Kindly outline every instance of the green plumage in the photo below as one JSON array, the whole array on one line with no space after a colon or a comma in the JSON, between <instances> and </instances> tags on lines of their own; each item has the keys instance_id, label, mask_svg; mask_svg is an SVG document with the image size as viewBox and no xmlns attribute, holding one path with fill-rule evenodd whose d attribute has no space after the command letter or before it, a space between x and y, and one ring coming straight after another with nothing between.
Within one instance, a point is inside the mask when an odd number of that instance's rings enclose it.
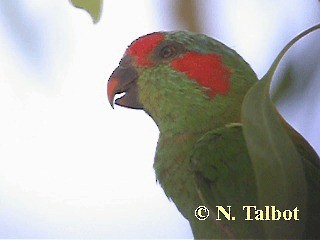
<instances>
[{"instance_id":1,"label":"green plumage","mask_svg":"<svg viewBox=\"0 0 320 240\"><path fill-rule=\"evenodd\" d=\"M191 157L191 165L194 171L196 179L196 185L204 205L208 206L212 213L217 212L216 207L217 205L225 207L231 206L232 213L237 219L233 221L222 220L225 225L223 229L232 238L239 236L242 238L256 238L264 236L262 226L258 221L245 221L245 213L242 206L257 205L257 193L254 174L243 136L241 126L230 126L216 129L205 134L196 144ZM202 238L201 232L195 233L195 234Z\"/></svg>"},{"instance_id":2,"label":"green plumage","mask_svg":"<svg viewBox=\"0 0 320 240\"><path fill-rule=\"evenodd\" d=\"M220 55L223 59L224 64L232 70L231 85L231 90L226 96L218 95L212 100L204 93L202 87L182 73L176 71L167 65L160 65L149 68L140 68L139 81L139 95L145 109L155 121L159 127L160 135L155 158L154 166L157 178L168 197L175 203L179 210L189 221L196 238L209 238L246 237L255 238L265 236L260 221L244 221L243 205L258 205L254 174L240 127L225 127L226 124L240 122L240 111L243 98L248 90L258 79L247 63L234 51L221 43L206 36L184 32L178 32L167 35L166 39L177 41L185 45L189 50L204 53L214 53ZM194 215L194 210L201 205L209 205L213 214L216 210L215 205L231 206L234 214L240 218L235 221L224 221L224 225L214 219L200 222ZM313 154L314 169L306 169L315 172L310 174L309 179L318 179L314 182L320 182L319 167L317 156ZM319 195L309 197L316 200L309 209L316 207L320 210L320 194L315 192L320 190L319 185L310 187L309 191ZM309 145L302 147L298 144L301 155L313 151ZM300 135L296 135L299 142L306 144ZM309 216L319 216L310 211ZM318 220L309 225L320 224ZM203 166L194 167L197 163ZM191 158L194 164L190 164ZM204 197L200 198L199 193Z\"/></svg>"},{"instance_id":3,"label":"green plumage","mask_svg":"<svg viewBox=\"0 0 320 240\"><path fill-rule=\"evenodd\" d=\"M221 43L204 35L187 32L171 32L164 34L166 41L182 44L187 52L194 52L202 54L212 54L221 57L223 64L231 71L230 88L227 94L215 95L213 99L205 93L206 89L195 81L189 78L186 72L180 72L173 68L171 64L172 59L162 61L151 66L140 66L134 62L132 64L135 68L139 77L137 83L138 99L143 108L154 120L159 127L160 133L154 163L154 167L157 179L168 197L174 202L181 213L190 223L195 238L266 238L266 234L261 221L245 221L245 213L242 206L253 205L263 208L259 204L254 170L248 152L241 125L241 106L245 95L252 86L258 79L249 65L233 50ZM307 182L307 215L305 231L301 237L308 238L320 238L320 173L320 162L319 158L310 145L292 128L283 120L283 125L301 157ZM232 206L232 215L237 216L235 221L216 220L217 214L216 206ZM199 221L195 216L194 212L197 207L204 205L210 209L210 217L204 221Z\"/></svg>"}]
</instances>

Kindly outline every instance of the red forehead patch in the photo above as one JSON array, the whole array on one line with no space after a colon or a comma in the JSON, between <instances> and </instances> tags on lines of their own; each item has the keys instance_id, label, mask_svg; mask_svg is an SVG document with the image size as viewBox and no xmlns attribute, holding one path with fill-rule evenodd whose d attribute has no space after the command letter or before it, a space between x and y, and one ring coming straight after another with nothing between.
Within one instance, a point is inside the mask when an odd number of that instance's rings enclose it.
<instances>
[{"instance_id":1,"label":"red forehead patch","mask_svg":"<svg viewBox=\"0 0 320 240\"><path fill-rule=\"evenodd\" d=\"M138 66L151 66L152 64L151 60L149 59L149 55L153 50L160 42L164 40L164 34L159 32L155 33L153 33L139 38L132 43L126 51L126 53L134 58Z\"/></svg>"},{"instance_id":2,"label":"red forehead patch","mask_svg":"<svg viewBox=\"0 0 320 240\"><path fill-rule=\"evenodd\" d=\"M179 58L172 61L171 66L178 71L183 72L191 79L195 80L201 85L208 88L208 94L212 99L217 94L226 94L230 88L230 84L229 79L231 75L231 72L227 66L223 65L221 57L217 55L213 54L201 54L194 52L190 52Z\"/></svg>"}]
</instances>

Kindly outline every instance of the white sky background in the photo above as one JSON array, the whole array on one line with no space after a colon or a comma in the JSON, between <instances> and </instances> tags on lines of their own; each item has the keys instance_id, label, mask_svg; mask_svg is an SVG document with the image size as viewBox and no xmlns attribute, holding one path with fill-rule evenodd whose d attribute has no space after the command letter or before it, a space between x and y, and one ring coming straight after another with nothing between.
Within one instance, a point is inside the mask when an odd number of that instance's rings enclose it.
<instances>
[{"instance_id":1,"label":"white sky background","mask_svg":"<svg viewBox=\"0 0 320 240\"><path fill-rule=\"evenodd\" d=\"M139 0L129 0L105 1L102 18L98 25L93 25L88 15L83 11L73 8L68 1L20 0L11 5L11 15L17 16L8 20L9 10L0 5L0 122L0 238L38 237L45 238L122 237L191 238L192 234L188 223L168 200L156 181L152 165L158 134L156 126L144 112L117 107L113 111L107 102L106 89L107 79L118 63L126 47L137 37L154 31L175 29L165 11L168 1L161 1ZM310 26L316 24L320 14L318 1L291 0L289 6L287 1L240 1L217 1L199 0L199 3L210 3L200 12L207 21L205 33L217 38L238 51L251 65L260 77L265 73L278 51L295 35ZM303 111L297 109L298 117L289 119L320 153L319 130L320 111L318 107L313 121L309 126L304 125Z\"/></svg>"}]
</instances>

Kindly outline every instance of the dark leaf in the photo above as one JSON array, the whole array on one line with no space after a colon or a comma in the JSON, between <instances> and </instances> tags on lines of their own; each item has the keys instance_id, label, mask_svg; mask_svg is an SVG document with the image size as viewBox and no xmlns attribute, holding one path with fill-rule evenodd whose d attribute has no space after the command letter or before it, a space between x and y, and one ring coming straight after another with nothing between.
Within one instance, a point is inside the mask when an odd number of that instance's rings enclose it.
<instances>
[{"instance_id":1,"label":"dark leaf","mask_svg":"<svg viewBox=\"0 0 320 240\"><path fill-rule=\"evenodd\" d=\"M306 205L306 181L300 156L283 126L283 123L275 107L270 98L270 85L275 71L281 59L293 44L309 33L320 28L320 24L305 31L289 42L276 58L266 75L251 88L245 97L242 108L242 116L243 129L250 157L254 168L258 191L258 198L261 207L274 205L281 210L298 208L301 214L305 213ZM263 225L268 238L291 238L301 236L304 230L305 222L301 221L264 221ZM302 215L301 219L305 219Z\"/></svg>"}]
</instances>

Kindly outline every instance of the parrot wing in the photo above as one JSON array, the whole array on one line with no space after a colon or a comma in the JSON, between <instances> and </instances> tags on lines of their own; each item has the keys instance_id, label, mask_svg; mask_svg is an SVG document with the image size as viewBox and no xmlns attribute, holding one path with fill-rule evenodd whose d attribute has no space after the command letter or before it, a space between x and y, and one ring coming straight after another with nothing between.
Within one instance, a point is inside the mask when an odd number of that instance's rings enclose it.
<instances>
[{"instance_id":1,"label":"parrot wing","mask_svg":"<svg viewBox=\"0 0 320 240\"><path fill-rule=\"evenodd\" d=\"M248 153L240 124L213 130L204 135L196 144L191 159L191 167L195 174L196 186L198 193L204 204L210 211L210 218L214 218L215 223L219 225L231 238L242 237L259 237L263 236L263 232L262 225L257 221L244 221L245 217L242 207L252 205L257 206L257 192L254 174L250 159ZM227 206L231 206L231 217L237 218L234 220L227 220L223 214L219 213L220 220L216 220L218 216L217 206L221 206L228 211Z\"/></svg>"},{"instance_id":2,"label":"parrot wing","mask_svg":"<svg viewBox=\"0 0 320 240\"><path fill-rule=\"evenodd\" d=\"M265 237L262 221L250 220L246 220L248 208L243 209L243 206L256 206L259 210L259 205L257 197L257 189L254 172L243 135L241 124L230 124L223 128L216 129L205 134L196 144L191 158L191 168L194 173L197 191L205 206L209 207L210 213L210 217L232 238L258 238ZM298 151L304 159L303 161L308 185L308 207L305 237L311 237L318 236L320 221L319 215L320 209L320 162L318 156L304 138L288 125L287 130ZM219 210L217 206L222 206L229 214L229 206L231 206L230 215L225 215ZM250 219L255 219L256 215L253 208L250 212Z\"/></svg>"}]
</instances>

